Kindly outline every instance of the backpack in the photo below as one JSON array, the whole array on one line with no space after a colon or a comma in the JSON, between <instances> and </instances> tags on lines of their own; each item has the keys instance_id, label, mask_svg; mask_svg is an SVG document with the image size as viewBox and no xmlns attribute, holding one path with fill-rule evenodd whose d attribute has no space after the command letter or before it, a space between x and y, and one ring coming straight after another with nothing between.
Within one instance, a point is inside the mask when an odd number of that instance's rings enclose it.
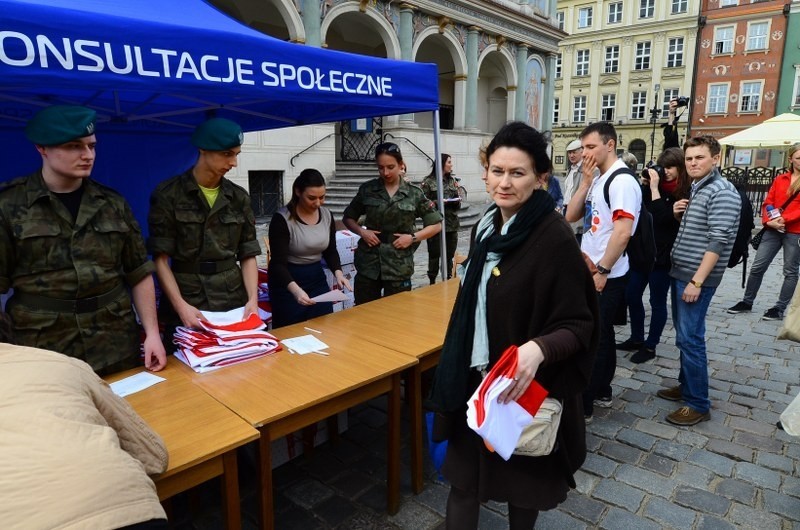
<instances>
[{"instance_id":1,"label":"backpack","mask_svg":"<svg viewBox=\"0 0 800 530\"><path fill-rule=\"evenodd\" d=\"M755 227L753 219L754 215L752 204L747 195L743 186L737 186L736 188L739 193L741 201L740 218L735 240L732 251L727 266L729 268L736 267L739 263L743 263L742 278L742 288L745 288L747 265L747 261L749 254L749 248L752 237L752 231Z\"/></svg>"},{"instance_id":2,"label":"backpack","mask_svg":"<svg viewBox=\"0 0 800 530\"><path fill-rule=\"evenodd\" d=\"M653 267L656 260L657 252L653 224L652 214L646 209L643 195L642 198L639 220L624 252L628 256L630 268L635 271L645 274L649 274ZM628 174L636 180L634 173L629 168L620 168L610 175L604 186L603 192L605 201L611 209L609 193L611 183L617 175Z\"/></svg>"}]
</instances>

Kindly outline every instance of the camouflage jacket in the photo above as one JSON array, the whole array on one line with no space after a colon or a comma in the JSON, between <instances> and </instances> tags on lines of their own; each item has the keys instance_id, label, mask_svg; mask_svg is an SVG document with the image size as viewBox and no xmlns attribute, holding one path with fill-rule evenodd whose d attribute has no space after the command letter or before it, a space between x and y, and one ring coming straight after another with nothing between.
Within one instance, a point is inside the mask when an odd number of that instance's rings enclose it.
<instances>
[{"instance_id":1,"label":"camouflage jacket","mask_svg":"<svg viewBox=\"0 0 800 530\"><path fill-rule=\"evenodd\" d=\"M460 227L460 224L457 212L461 207L461 201L444 202L445 214L445 232L457 232ZM421 182L421 188L427 197L436 204L438 204L437 189L437 181L435 175L431 176L429 175ZM457 181L451 176L443 176L443 199L449 199L459 198Z\"/></svg>"},{"instance_id":2,"label":"camouflage jacket","mask_svg":"<svg viewBox=\"0 0 800 530\"><path fill-rule=\"evenodd\" d=\"M388 239L394 233L409 234L414 233L416 219L421 218L425 227L442 221L442 216L436 209L435 204L427 198L419 187L401 181L398 191L390 198L381 179L376 178L361 185L357 193L344 212L344 217L357 220L364 214L364 224L367 228L380 231L382 236ZM358 274L364 274L365 278L392 281L410 280L414 270L413 257L416 245L403 249L395 249L389 242L382 242L379 246L369 247L361 240L358 245L354 261Z\"/></svg>"},{"instance_id":3,"label":"camouflage jacket","mask_svg":"<svg viewBox=\"0 0 800 530\"><path fill-rule=\"evenodd\" d=\"M148 249L153 255L166 254L174 261L194 263L201 262L217 262L230 259L240 260L261 254L261 249L256 237L255 220L248 193L242 188L224 177L220 183L220 192L212 208L209 204L190 171L160 183L151 195L148 219L149 230ZM245 305L247 298L240 267L234 268L213 274L173 272L182 296L186 302L202 310L223 311Z\"/></svg>"},{"instance_id":4,"label":"camouflage jacket","mask_svg":"<svg viewBox=\"0 0 800 530\"><path fill-rule=\"evenodd\" d=\"M95 297L110 291L123 283L132 287L153 272L154 266L148 259L140 228L124 198L113 190L87 178L76 222L65 207L46 187L40 170L31 175L0 184L0 292L6 292L12 287L18 293L70 300ZM17 343L57 351L86 361L96 370L138 355L140 339L129 296L126 292L114 302L93 312L79 313L61 313L38 307L27 307L11 298L7 310L14 323Z\"/></svg>"}]
</instances>

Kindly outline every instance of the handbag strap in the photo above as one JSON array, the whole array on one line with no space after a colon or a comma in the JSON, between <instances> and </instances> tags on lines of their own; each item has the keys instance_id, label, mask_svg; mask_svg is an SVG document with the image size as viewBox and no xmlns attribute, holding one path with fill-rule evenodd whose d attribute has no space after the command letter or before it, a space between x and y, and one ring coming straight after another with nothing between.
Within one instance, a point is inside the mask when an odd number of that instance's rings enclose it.
<instances>
[{"instance_id":1,"label":"handbag strap","mask_svg":"<svg viewBox=\"0 0 800 530\"><path fill-rule=\"evenodd\" d=\"M797 191L791 195L788 199L780 208L780 210L785 210L785 209L794 199L799 193L800 195L800 189L797 190L799 191Z\"/></svg>"}]
</instances>

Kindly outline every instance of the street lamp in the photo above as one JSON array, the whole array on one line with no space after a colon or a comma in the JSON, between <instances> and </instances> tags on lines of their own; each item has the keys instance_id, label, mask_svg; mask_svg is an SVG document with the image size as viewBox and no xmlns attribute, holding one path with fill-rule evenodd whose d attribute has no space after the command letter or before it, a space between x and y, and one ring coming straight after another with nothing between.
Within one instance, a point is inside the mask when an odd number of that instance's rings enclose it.
<instances>
[{"instance_id":1,"label":"street lamp","mask_svg":"<svg viewBox=\"0 0 800 530\"><path fill-rule=\"evenodd\" d=\"M656 125L659 115L661 109L659 107L659 96L660 84L656 83L655 86L655 96L654 105L650 112L651 115L650 120L652 124L651 141L651 163L654 159L654 153L655 135Z\"/></svg>"}]
</instances>

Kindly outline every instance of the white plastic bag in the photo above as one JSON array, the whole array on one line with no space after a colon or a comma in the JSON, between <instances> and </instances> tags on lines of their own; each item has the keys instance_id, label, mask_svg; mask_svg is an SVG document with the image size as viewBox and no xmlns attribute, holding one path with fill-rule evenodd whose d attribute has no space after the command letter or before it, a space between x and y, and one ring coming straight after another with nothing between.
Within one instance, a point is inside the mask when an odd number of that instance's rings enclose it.
<instances>
[{"instance_id":1,"label":"white plastic bag","mask_svg":"<svg viewBox=\"0 0 800 530\"><path fill-rule=\"evenodd\" d=\"M780 420L784 430L789 434L793 436L800 436L800 394L798 394L783 412L780 416Z\"/></svg>"}]
</instances>

